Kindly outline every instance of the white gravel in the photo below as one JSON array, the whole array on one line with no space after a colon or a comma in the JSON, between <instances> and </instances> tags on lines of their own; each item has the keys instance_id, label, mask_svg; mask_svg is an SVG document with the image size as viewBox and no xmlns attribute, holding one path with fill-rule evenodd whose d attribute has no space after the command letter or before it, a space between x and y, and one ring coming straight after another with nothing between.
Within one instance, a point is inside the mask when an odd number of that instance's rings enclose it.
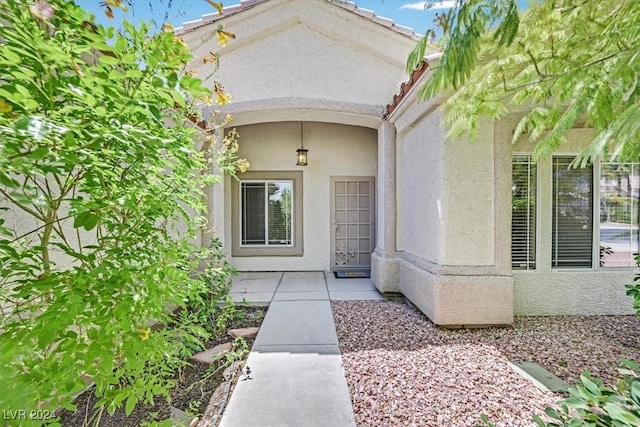
<instances>
[{"instance_id":1,"label":"white gravel","mask_svg":"<svg viewBox=\"0 0 640 427\"><path fill-rule=\"evenodd\" d=\"M387 301L346 301L332 303L345 372L358 426L474 426L480 424L480 414L484 414L498 426L533 426L532 414L542 414L545 407L563 398L561 394L540 391L533 383L517 374L508 366L507 361L529 361L537 363L571 384L575 384L583 370L588 370L609 384L615 381L620 360L624 358L640 361L640 318L633 316L600 316L580 317L572 316L516 318L513 327L480 329L446 330L437 327L418 311L406 304Z\"/></svg>"}]
</instances>

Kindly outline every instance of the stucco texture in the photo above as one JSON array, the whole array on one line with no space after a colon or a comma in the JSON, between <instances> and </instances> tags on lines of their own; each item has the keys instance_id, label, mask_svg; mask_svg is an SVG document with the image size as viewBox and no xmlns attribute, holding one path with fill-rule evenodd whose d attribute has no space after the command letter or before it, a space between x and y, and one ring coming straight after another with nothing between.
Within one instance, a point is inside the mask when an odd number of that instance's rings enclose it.
<instances>
[{"instance_id":1,"label":"stucco texture","mask_svg":"<svg viewBox=\"0 0 640 427\"><path fill-rule=\"evenodd\" d=\"M474 141L451 141L446 138L437 99L419 104L413 91L388 119L396 126L397 234L397 265L380 256L374 258L375 282L379 289L392 286L375 281L379 278L387 278L397 269L398 289L436 324L453 327L510 324L513 320L513 279L501 269L496 260L501 254L497 253L496 234L497 226L502 233L508 231L507 225L499 223L497 213L505 209L504 202L495 197L496 163L500 164L493 147L493 127L491 123L483 123L479 130L479 138Z\"/></svg>"},{"instance_id":2,"label":"stucco texture","mask_svg":"<svg viewBox=\"0 0 640 427\"><path fill-rule=\"evenodd\" d=\"M326 1L290 1L275 0L259 4L238 14L232 15L183 35L187 44L192 47L197 60L191 65L202 76L209 76L214 70L213 63L206 64L201 60L212 51L221 50L221 66L215 77L233 97L233 103L261 100L272 100L292 98L319 99L366 105L384 106L397 90L398 82L404 79L406 57L416 43L414 39L400 34ZM212 33L220 23L236 35L236 39L220 50Z\"/></svg>"}]
</instances>

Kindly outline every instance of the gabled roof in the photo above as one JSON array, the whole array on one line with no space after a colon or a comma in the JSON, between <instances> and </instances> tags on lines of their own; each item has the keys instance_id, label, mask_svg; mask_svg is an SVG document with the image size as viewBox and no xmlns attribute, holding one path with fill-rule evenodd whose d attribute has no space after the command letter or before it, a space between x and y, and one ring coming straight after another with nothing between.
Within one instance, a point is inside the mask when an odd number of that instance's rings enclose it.
<instances>
[{"instance_id":1,"label":"gabled roof","mask_svg":"<svg viewBox=\"0 0 640 427\"><path fill-rule=\"evenodd\" d=\"M382 26L401 34L416 40L420 40L422 36L414 32L412 28L396 24L393 20L383 17L376 16L373 10L359 8L355 2L343 0L325 0L326 2L349 11ZM184 22L182 26L175 28L175 34L180 35L189 32L203 26L251 8L257 4L263 3L270 0L241 0L239 4L231 5L223 8L223 14L217 13L213 13L202 15L200 19Z\"/></svg>"}]
</instances>

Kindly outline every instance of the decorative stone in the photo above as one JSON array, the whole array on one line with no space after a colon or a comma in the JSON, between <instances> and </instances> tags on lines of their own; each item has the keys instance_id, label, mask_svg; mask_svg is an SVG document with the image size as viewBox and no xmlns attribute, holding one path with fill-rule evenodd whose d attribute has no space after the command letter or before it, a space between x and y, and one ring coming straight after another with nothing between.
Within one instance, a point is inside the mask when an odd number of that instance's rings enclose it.
<instances>
[{"instance_id":1,"label":"decorative stone","mask_svg":"<svg viewBox=\"0 0 640 427\"><path fill-rule=\"evenodd\" d=\"M259 329L258 327L250 327L248 328L244 328L232 329L228 330L228 334L231 336L235 337L252 338L256 337L257 333L258 333Z\"/></svg>"},{"instance_id":2,"label":"decorative stone","mask_svg":"<svg viewBox=\"0 0 640 427\"><path fill-rule=\"evenodd\" d=\"M232 343L231 342L220 344L212 348L196 354L190 359L205 364L210 364L224 356L224 354L232 350Z\"/></svg>"},{"instance_id":3,"label":"decorative stone","mask_svg":"<svg viewBox=\"0 0 640 427\"><path fill-rule=\"evenodd\" d=\"M545 391L550 391L555 393L562 392L567 392L569 384L563 380L536 363L525 361L518 361L509 363L512 368L521 375L529 379L539 388Z\"/></svg>"},{"instance_id":4,"label":"decorative stone","mask_svg":"<svg viewBox=\"0 0 640 427\"><path fill-rule=\"evenodd\" d=\"M244 361L237 361L233 363L233 365L227 367L223 372L223 376L226 381L230 381L232 374L232 372L237 371L241 371L241 370L245 363Z\"/></svg>"},{"instance_id":5,"label":"decorative stone","mask_svg":"<svg viewBox=\"0 0 640 427\"><path fill-rule=\"evenodd\" d=\"M214 426L218 424L220 418L229 396L228 395L227 388L231 385L227 382L223 382L215 390L210 399L202 418L202 426Z\"/></svg>"}]
</instances>

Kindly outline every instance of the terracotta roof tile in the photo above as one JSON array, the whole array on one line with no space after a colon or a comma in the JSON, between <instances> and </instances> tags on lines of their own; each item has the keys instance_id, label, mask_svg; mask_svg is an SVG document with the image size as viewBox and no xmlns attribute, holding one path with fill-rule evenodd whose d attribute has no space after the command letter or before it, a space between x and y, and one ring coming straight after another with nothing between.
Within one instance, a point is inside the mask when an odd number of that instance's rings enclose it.
<instances>
[{"instance_id":1,"label":"terracotta roof tile","mask_svg":"<svg viewBox=\"0 0 640 427\"><path fill-rule=\"evenodd\" d=\"M383 114L383 118L387 118L397 107L407 94L413 87L423 74L425 73L429 66L428 60L423 60L420 65L412 73L408 81L401 84L400 90L398 94L394 95L392 102L386 106Z\"/></svg>"}]
</instances>

